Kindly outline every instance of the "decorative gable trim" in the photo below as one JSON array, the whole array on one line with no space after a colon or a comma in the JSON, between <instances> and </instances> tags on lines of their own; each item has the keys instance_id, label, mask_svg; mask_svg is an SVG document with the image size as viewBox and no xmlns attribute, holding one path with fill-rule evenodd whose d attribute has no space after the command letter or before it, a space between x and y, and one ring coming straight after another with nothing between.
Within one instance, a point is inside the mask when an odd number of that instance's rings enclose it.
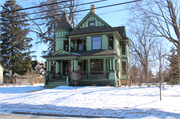
<instances>
[{"instance_id":1,"label":"decorative gable trim","mask_svg":"<svg viewBox=\"0 0 180 119\"><path fill-rule=\"evenodd\" d=\"M57 54L61 55L68 54L72 54L69 52L61 49L52 54L53 55L57 55Z\"/></svg>"},{"instance_id":2,"label":"decorative gable trim","mask_svg":"<svg viewBox=\"0 0 180 119\"><path fill-rule=\"evenodd\" d=\"M109 26L111 26L107 23L97 15L95 14L91 11L81 20L81 22L75 27L75 31L76 30L88 19L91 15L95 17L97 20L101 21L104 25Z\"/></svg>"}]
</instances>

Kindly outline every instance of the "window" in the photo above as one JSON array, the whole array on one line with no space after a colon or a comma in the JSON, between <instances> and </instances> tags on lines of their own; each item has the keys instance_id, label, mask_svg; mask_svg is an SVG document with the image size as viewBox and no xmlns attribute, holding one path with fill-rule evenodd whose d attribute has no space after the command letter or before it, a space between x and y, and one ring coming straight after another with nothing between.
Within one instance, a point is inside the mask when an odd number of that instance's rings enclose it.
<instances>
[{"instance_id":1,"label":"window","mask_svg":"<svg viewBox=\"0 0 180 119\"><path fill-rule=\"evenodd\" d=\"M113 39L114 41L113 37L109 37L109 50L112 50L113 48Z\"/></svg>"},{"instance_id":2,"label":"window","mask_svg":"<svg viewBox=\"0 0 180 119\"><path fill-rule=\"evenodd\" d=\"M89 24L87 25L91 26L95 26L95 22L93 21L94 22L89 22Z\"/></svg>"},{"instance_id":3,"label":"window","mask_svg":"<svg viewBox=\"0 0 180 119\"><path fill-rule=\"evenodd\" d=\"M93 50L100 49L101 49L101 37L92 37L92 48Z\"/></svg>"},{"instance_id":4,"label":"window","mask_svg":"<svg viewBox=\"0 0 180 119\"><path fill-rule=\"evenodd\" d=\"M125 44L122 44L122 55L124 55L126 54L125 51L126 53L125 48Z\"/></svg>"},{"instance_id":5,"label":"window","mask_svg":"<svg viewBox=\"0 0 180 119\"><path fill-rule=\"evenodd\" d=\"M78 51L82 51L83 49L83 47L82 40L78 40Z\"/></svg>"},{"instance_id":6,"label":"window","mask_svg":"<svg viewBox=\"0 0 180 119\"><path fill-rule=\"evenodd\" d=\"M126 75L126 62L122 62L122 75Z\"/></svg>"},{"instance_id":7,"label":"window","mask_svg":"<svg viewBox=\"0 0 180 119\"><path fill-rule=\"evenodd\" d=\"M101 59L92 59L91 62L91 74L100 74L104 72L102 72L103 70L103 60Z\"/></svg>"},{"instance_id":8,"label":"window","mask_svg":"<svg viewBox=\"0 0 180 119\"><path fill-rule=\"evenodd\" d=\"M65 51L69 51L69 45L68 41L64 41L64 49Z\"/></svg>"}]
</instances>

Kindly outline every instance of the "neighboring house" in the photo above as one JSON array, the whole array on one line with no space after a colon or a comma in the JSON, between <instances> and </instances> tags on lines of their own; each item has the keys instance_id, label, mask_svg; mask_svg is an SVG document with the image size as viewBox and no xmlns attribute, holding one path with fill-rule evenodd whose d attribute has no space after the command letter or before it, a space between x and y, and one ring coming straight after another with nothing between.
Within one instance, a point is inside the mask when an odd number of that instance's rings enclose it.
<instances>
[{"instance_id":1,"label":"neighboring house","mask_svg":"<svg viewBox=\"0 0 180 119\"><path fill-rule=\"evenodd\" d=\"M47 65L47 71L45 81L45 85L49 85L53 83L52 79L56 79L56 87L58 81L65 82L58 85L64 85L69 83L65 81L69 77L73 80L78 77L81 85L90 85L88 86L97 85L107 85L116 86L129 83L128 63L129 65L129 46L131 46L129 40L126 36L125 26L116 27L112 27L102 19L95 13L95 6L91 4L91 10L73 30L65 11L59 23L57 23L56 31L56 52L52 54L47 56L42 57L46 59ZM56 61L56 77L53 78L54 75L51 72L51 62ZM77 77L77 71L79 72Z\"/></svg>"},{"instance_id":2,"label":"neighboring house","mask_svg":"<svg viewBox=\"0 0 180 119\"><path fill-rule=\"evenodd\" d=\"M1 64L0 65L0 85L3 84L3 68Z\"/></svg>"},{"instance_id":3,"label":"neighboring house","mask_svg":"<svg viewBox=\"0 0 180 119\"><path fill-rule=\"evenodd\" d=\"M32 61L32 66L33 70L35 73L36 74L44 75L46 72L46 67L44 63L45 62L41 62L41 64L37 59L36 57L36 60Z\"/></svg>"}]
</instances>

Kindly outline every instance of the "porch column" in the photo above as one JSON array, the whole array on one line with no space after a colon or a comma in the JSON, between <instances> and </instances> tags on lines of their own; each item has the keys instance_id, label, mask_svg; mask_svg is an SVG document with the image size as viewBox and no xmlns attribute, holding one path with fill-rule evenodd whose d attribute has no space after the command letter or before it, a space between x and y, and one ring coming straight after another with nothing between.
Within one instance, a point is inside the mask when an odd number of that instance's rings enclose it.
<instances>
[{"instance_id":1,"label":"porch column","mask_svg":"<svg viewBox=\"0 0 180 119\"><path fill-rule=\"evenodd\" d=\"M51 73L51 61L49 61L49 70Z\"/></svg>"},{"instance_id":2,"label":"porch column","mask_svg":"<svg viewBox=\"0 0 180 119\"><path fill-rule=\"evenodd\" d=\"M78 62L75 58L74 60L74 70L77 71L78 69Z\"/></svg>"},{"instance_id":3,"label":"porch column","mask_svg":"<svg viewBox=\"0 0 180 119\"><path fill-rule=\"evenodd\" d=\"M48 73L49 69L49 61L46 61L46 70Z\"/></svg>"},{"instance_id":4,"label":"porch column","mask_svg":"<svg viewBox=\"0 0 180 119\"><path fill-rule=\"evenodd\" d=\"M113 65L112 70L115 71L115 59L112 59L113 63L112 61L112 67Z\"/></svg>"},{"instance_id":5,"label":"porch column","mask_svg":"<svg viewBox=\"0 0 180 119\"><path fill-rule=\"evenodd\" d=\"M113 81L110 82L110 85L115 86L116 86L116 79L117 79L115 71L115 59L110 59L110 70L109 79Z\"/></svg>"},{"instance_id":6,"label":"porch column","mask_svg":"<svg viewBox=\"0 0 180 119\"><path fill-rule=\"evenodd\" d=\"M63 61L61 59L60 64L60 78L62 78L63 72Z\"/></svg>"},{"instance_id":7,"label":"porch column","mask_svg":"<svg viewBox=\"0 0 180 119\"><path fill-rule=\"evenodd\" d=\"M106 59L103 59L103 68L104 76L106 73L106 68L107 70L106 66L107 68L106 63Z\"/></svg>"},{"instance_id":8,"label":"porch column","mask_svg":"<svg viewBox=\"0 0 180 119\"><path fill-rule=\"evenodd\" d=\"M69 38L69 52L71 52L71 38Z\"/></svg>"},{"instance_id":9,"label":"porch column","mask_svg":"<svg viewBox=\"0 0 180 119\"><path fill-rule=\"evenodd\" d=\"M75 58L74 60L71 60L72 65L73 64L71 68L75 70L74 71L72 70L73 73L71 75L71 79L73 80L77 80L78 78L77 72L78 70L78 62Z\"/></svg>"},{"instance_id":10,"label":"porch column","mask_svg":"<svg viewBox=\"0 0 180 119\"><path fill-rule=\"evenodd\" d=\"M59 62L56 62L56 73L60 72L59 71Z\"/></svg>"},{"instance_id":11,"label":"porch column","mask_svg":"<svg viewBox=\"0 0 180 119\"><path fill-rule=\"evenodd\" d=\"M73 71L74 61L75 60L71 60L71 71Z\"/></svg>"},{"instance_id":12,"label":"porch column","mask_svg":"<svg viewBox=\"0 0 180 119\"><path fill-rule=\"evenodd\" d=\"M110 65L110 71L112 71L112 59L111 58L109 63Z\"/></svg>"},{"instance_id":13,"label":"porch column","mask_svg":"<svg viewBox=\"0 0 180 119\"><path fill-rule=\"evenodd\" d=\"M50 75L49 73L50 80L52 80L51 69L51 61L49 61L49 69Z\"/></svg>"}]
</instances>

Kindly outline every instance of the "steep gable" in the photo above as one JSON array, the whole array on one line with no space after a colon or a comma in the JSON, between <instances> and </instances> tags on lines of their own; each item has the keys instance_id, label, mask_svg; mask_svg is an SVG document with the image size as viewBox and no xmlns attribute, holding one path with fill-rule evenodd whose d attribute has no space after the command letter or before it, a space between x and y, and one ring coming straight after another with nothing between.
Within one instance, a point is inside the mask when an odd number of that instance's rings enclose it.
<instances>
[{"instance_id":1,"label":"steep gable","mask_svg":"<svg viewBox=\"0 0 180 119\"><path fill-rule=\"evenodd\" d=\"M93 26L89 26L90 21L91 22L94 22L95 23L95 27L102 26L111 26L108 24L102 19L94 13L91 11L81 20L81 22L76 26L75 30L82 28L86 28L91 27Z\"/></svg>"}]
</instances>

